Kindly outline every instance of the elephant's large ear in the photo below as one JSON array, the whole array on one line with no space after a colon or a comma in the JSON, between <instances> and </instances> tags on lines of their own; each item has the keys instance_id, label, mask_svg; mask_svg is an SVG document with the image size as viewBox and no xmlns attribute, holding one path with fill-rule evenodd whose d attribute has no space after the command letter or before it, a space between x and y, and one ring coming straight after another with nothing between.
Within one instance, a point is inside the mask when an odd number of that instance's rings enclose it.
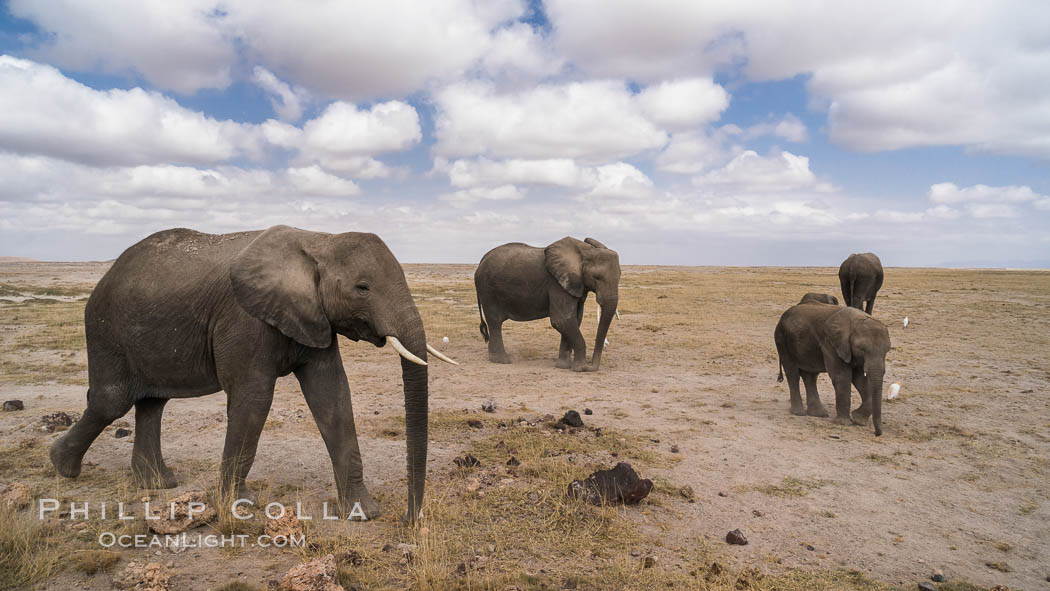
<instances>
[{"instance_id":1,"label":"elephant's large ear","mask_svg":"<svg viewBox=\"0 0 1050 591\"><path fill-rule=\"evenodd\" d=\"M235 296L239 304L251 315L278 329L283 334L306 346L324 348L331 343L332 333L331 325L323 310L318 290L319 276L316 260L304 249L312 236L307 232L286 226L274 226L261 234L240 252L230 264L230 278Z\"/></svg>"},{"instance_id":2,"label":"elephant's large ear","mask_svg":"<svg viewBox=\"0 0 1050 591\"><path fill-rule=\"evenodd\" d=\"M579 241L570 237L566 237L545 247L545 259L548 272L555 277L559 284L571 295L578 298L583 296L582 258L578 245Z\"/></svg>"},{"instance_id":3,"label":"elephant's large ear","mask_svg":"<svg viewBox=\"0 0 1050 591\"><path fill-rule=\"evenodd\" d=\"M846 307L832 314L824 323L824 331L821 339L824 346L834 351L839 358L848 364L852 358L851 342L852 330L852 308Z\"/></svg>"},{"instance_id":4,"label":"elephant's large ear","mask_svg":"<svg viewBox=\"0 0 1050 591\"><path fill-rule=\"evenodd\" d=\"M589 237L586 237L584 242L598 248L608 249L609 248L597 240Z\"/></svg>"}]
</instances>

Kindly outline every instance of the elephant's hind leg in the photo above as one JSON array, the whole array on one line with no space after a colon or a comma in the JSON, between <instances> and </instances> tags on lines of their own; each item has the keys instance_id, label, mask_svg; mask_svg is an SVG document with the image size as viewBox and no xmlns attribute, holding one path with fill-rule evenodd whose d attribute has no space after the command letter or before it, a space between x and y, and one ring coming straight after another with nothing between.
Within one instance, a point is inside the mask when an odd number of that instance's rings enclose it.
<instances>
[{"instance_id":1,"label":"elephant's hind leg","mask_svg":"<svg viewBox=\"0 0 1050 591\"><path fill-rule=\"evenodd\" d=\"M801 416L805 415L805 410L803 406L799 385L799 381L800 373L797 367L790 366L784 366L784 372L789 387L790 395L790 412L792 415Z\"/></svg>"},{"instance_id":2,"label":"elephant's hind leg","mask_svg":"<svg viewBox=\"0 0 1050 591\"><path fill-rule=\"evenodd\" d=\"M123 388L119 386L110 386L100 389L88 389L88 405L83 415L69 431L53 443L49 452L50 459L59 474L65 477L74 478L80 475L84 455L92 443L105 428L130 410L132 403Z\"/></svg>"},{"instance_id":3,"label":"elephant's hind leg","mask_svg":"<svg viewBox=\"0 0 1050 591\"><path fill-rule=\"evenodd\" d=\"M502 326L505 319L497 318L489 324L490 336L488 344L488 353L490 362L504 364L509 364L511 361L505 350L502 335Z\"/></svg>"},{"instance_id":4,"label":"elephant's hind leg","mask_svg":"<svg viewBox=\"0 0 1050 591\"><path fill-rule=\"evenodd\" d=\"M135 480L141 487L150 489L173 488L177 486L177 481L174 475L164 462L161 450L161 426L163 409L168 400L156 398L146 398L136 402L134 445L132 459L132 467Z\"/></svg>"},{"instance_id":5,"label":"elephant's hind leg","mask_svg":"<svg viewBox=\"0 0 1050 591\"><path fill-rule=\"evenodd\" d=\"M822 404L817 389L816 380L817 374L810 372L800 372L806 391L806 400L807 409L806 413L808 416L823 417L828 417L829 413Z\"/></svg>"}]
</instances>

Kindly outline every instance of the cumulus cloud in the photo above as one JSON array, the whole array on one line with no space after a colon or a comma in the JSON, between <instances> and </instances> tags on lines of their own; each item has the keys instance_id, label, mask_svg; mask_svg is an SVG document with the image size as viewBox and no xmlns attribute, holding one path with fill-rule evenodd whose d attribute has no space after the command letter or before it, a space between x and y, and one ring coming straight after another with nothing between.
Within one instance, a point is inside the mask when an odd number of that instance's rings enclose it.
<instances>
[{"instance_id":1,"label":"cumulus cloud","mask_svg":"<svg viewBox=\"0 0 1050 591\"><path fill-rule=\"evenodd\" d=\"M558 74L566 65L565 59L556 53L547 40L541 33L526 23L518 22L494 32L490 46L481 58L481 67L486 74L492 78L513 84L530 82Z\"/></svg>"},{"instance_id":2,"label":"cumulus cloud","mask_svg":"<svg viewBox=\"0 0 1050 591\"><path fill-rule=\"evenodd\" d=\"M100 165L121 165L166 162L197 164L221 162L240 156L258 154L259 136L254 126L228 121L219 121L182 107L173 100L155 92L148 92L139 88L102 91L93 89L64 76L54 67L8 56L0 56L0 148L21 153L47 154L76 161Z\"/></svg>"},{"instance_id":3,"label":"cumulus cloud","mask_svg":"<svg viewBox=\"0 0 1050 591\"><path fill-rule=\"evenodd\" d=\"M741 135L745 138L751 138L769 135L785 139L792 142L799 143L807 141L808 137L808 131L805 125L798 117L791 113L787 113L778 121L771 121L754 125L740 131Z\"/></svg>"},{"instance_id":4,"label":"cumulus cloud","mask_svg":"<svg viewBox=\"0 0 1050 591\"><path fill-rule=\"evenodd\" d=\"M473 195L470 191L481 190L476 194L482 199L485 191L508 191L516 185L535 185L569 189L584 197L644 197L652 192L654 185L651 179L636 167L624 162L619 162L597 166L581 166L571 159L528 160L518 159L495 161L482 157L475 159L463 159L450 162L440 160L435 171L447 173L453 186L465 189L460 196L459 202L464 202L466 196Z\"/></svg>"},{"instance_id":5,"label":"cumulus cloud","mask_svg":"<svg viewBox=\"0 0 1050 591\"><path fill-rule=\"evenodd\" d=\"M269 93L271 106L282 121L294 123L302 117L303 103L309 100L309 92L300 87L293 88L276 77L273 73L261 66L257 66L253 69L252 78L253 82Z\"/></svg>"},{"instance_id":6,"label":"cumulus cloud","mask_svg":"<svg viewBox=\"0 0 1050 591\"><path fill-rule=\"evenodd\" d=\"M607 161L662 147L669 135L644 115L637 99L621 81L590 81L561 84L545 84L520 92L500 93L490 84L478 82L451 85L436 92L435 154L448 157L468 156L477 154L507 158L579 158L589 161Z\"/></svg>"},{"instance_id":7,"label":"cumulus cloud","mask_svg":"<svg viewBox=\"0 0 1050 591\"><path fill-rule=\"evenodd\" d=\"M965 187L960 187L954 183L946 182L932 185L927 194L929 200L937 205L926 212L935 217L951 219L959 217L962 213L956 208L961 208L977 219L998 218L1016 218L1021 214L1018 205L1031 203L1036 209L1047 209L1046 204L1050 203L1050 197L1037 193L1027 186L989 186L981 184Z\"/></svg>"},{"instance_id":8,"label":"cumulus cloud","mask_svg":"<svg viewBox=\"0 0 1050 591\"><path fill-rule=\"evenodd\" d=\"M667 81L650 86L641 92L638 98L642 110L651 121L668 129L682 129L694 127L717 119L729 104L729 95L722 86L715 83L709 78L693 78Z\"/></svg>"},{"instance_id":9,"label":"cumulus cloud","mask_svg":"<svg viewBox=\"0 0 1050 591\"><path fill-rule=\"evenodd\" d=\"M717 191L740 192L775 191L789 191L806 188L824 192L832 191L833 187L822 181L809 169L809 158L784 151L764 157L751 150L746 150L735 157L723 167L693 178L694 186Z\"/></svg>"},{"instance_id":10,"label":"cumulus cloud","mask_svg":"<svg viewBox=\"0 0 1050 591\"><path fill-rule=\"evenodd\" d=\"M440 195L438 200L448 202L457 207L462 207L473 204L481 200L504 201L522 200L525 196L525 191L513 185L502 185L495 187L474 187Z\"/></svg>"}]
</instances>

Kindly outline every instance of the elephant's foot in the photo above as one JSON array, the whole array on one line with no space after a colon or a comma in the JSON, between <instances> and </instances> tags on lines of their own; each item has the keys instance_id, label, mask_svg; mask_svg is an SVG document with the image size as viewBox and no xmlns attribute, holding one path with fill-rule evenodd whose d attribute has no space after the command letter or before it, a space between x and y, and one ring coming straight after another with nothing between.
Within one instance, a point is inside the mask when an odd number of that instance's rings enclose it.
<instances>
[{"instance_id":1,"label":"elephant's foot","mask_svg":"<svg viewBox=\"0 0 1050 591\"><path fill-rule=\"evenodd\" d=\"M797 416L805 416L806 412L802 405L798 404L799 405L792 405L790 408L790 414Z\"/></svg>"},{"instance_id":2,"label":"elephant's foot","mask_svg":"<svg viewBox=\"0 0 1050 591\"><path fill-rule=\"evenodd\" d=\"M555 367L559 369L568 369L572 367L571 359L566 358L558 358Z\"/></svg>"},{"instance_id":3,"label":"elephant's foot","mask_svg":"<svg viewBox=\"0 0 1050 591\"><path fill-rule=\"evenodd\" d=\"M510 364L511 362L509 356L505 353L498 354L490 353L489 358L490 362L494 363L503 364Z\"/></svg>"},{"instance_id":4,"label":"elephant's foot","mask_svg":"<svg viewBox=\"0 0 1050 591\"><path fill-rule=\"evenodd\" d=\"M853 423L852 419L848 416L837 416L833 419L833 423L839 425L852 425Z\"/></svg>"},{"instance_id":5,"label":"elephant's foot","mask_svg":"<svg viewBox=\"0 0 1050 591\"><path fill-rule=\"evenodd\" d=\"M258 495L250 489L243 482L232 489L227 487L220 488L218 492L219 499L216 504L219 506L231 507L233 503L240 500L244 500L248 501L248 506L254 506L258 504Z\"/></svg>"},{"instance_id":6,"label":"elephant's foot","mask_svg":"<svg viewBox=\"0 0 1050 591\"><path fill-rule=\"evenodd\" d=\"M178 481L170 469L162 464L159 466L151 465L133 466L133 473L135 481L139 487L146 489L168 489L178 487Z\"/></svg>"},{"instance_id":7,"label":"elephant's foot","mask_svg":"<svg viewBox=\"0 0 1050 591\"><path fill-rule=\"evenodd\" d=\"M380 514L379 505L363 485L349 492L345 498L341 498L338 503L339 510L341 514L347 516L353 520L371 520L377 518Z\"/></svg>"},{"instance_id":8,"label":"elephant's foot","mask_svg":"<svg viewBox=\"0 0 1050 591\"><path fill-rule=\"evenodd\" d=\"M870 412L860 408L858 408L851 413L851 418L854 424L863 426L868 424L870 417Z\"/></svg>"},{"instance_id":9,"label":"elephant's foot","mask_svg":"<svg viewBox=\"0 0 1050 591\"><path fill-rule=\"evenodd\" d=\"M819 404L816 405L810 404L808 409L806 413L808 416L825 418L829 416L828 412L823 405Z\"/></svg>"},{"instance_id":10,"label":"elephant's foot","mask_svg":"<svg viewBox=\"0 0 1050 591\"><path fill-rule=\"evenodd\" d=\"M82 454L78 454L69 449L67 438L69 436L63 436L54 442L50 448L49 455L51 461L59 475L69 478L75 478L79 476L82 468Z\"/></svg>"},{"instance_id":11,"label":"elephant's foot","mask_svg":"<svg viewBox=\"0 0 1050 591\"><path fill-rule=\"evenodd\" d=\"M571 368L575 372L582 372L593 371L590 369L590 365L585 362L577 363L574 362Z\"/></svg>"}]
</instances>

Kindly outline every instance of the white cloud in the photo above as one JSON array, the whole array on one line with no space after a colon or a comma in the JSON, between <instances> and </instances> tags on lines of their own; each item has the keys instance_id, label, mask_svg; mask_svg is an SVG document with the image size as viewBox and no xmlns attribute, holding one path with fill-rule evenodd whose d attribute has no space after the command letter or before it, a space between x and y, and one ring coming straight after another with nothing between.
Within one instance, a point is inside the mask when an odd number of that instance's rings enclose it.
<instances>
[{"instance_id":1,"label":"white cloud","mask_svg":"<svg viewBox=\"0 0 1050 591\"><path fill-rule=\"evenodd\" d=\"M791 113L786 113L781 120L774 122L772 121L751 126L741 132L744 138L749 138L758 137L766 135L770 135L782 138L792 142L798 143L807 141L808 137L808 131L805 125L798 117Z\"/></svg>"},{"instance_id":2,"label":"white cloud","mask_svg":"<svg viewBox=\"0 0 1050 591\"><path fill-rule=\"evenodd\" d=\"M685 75L708 76L720 68L737 68L751 81L783 80L806 74L813 103L828 107L830 136L835 142L853 149L869 151L932 145L963 145L975 150L1050 158L1050 95L1032 84L1050 72L1050 55L1044 49L1045 23L1050 21L1050 4L1018 0L976 4L959 0L920 4L898 0L875 3L784 3L771 0L732 3L652 1L642 11L630 0L551 0L544 4L553 27L554 43L575 66L590 76L625 77L648 83Z\"/></svg>"},{"instance_id":3,"label":"white cloud","mask_svg":"<svg viewBox=\"0 0 1050 591\"><path fill-rule=\"evenodd\" d=\"M525 191L513 185L502 185L495 187L477 187L456 191L452 193L443 194L438 197L440 201L448 202L457 207L463 207L482 200L505 201L522 200L525 196Z\"/></svg>"},{"instance_id":4,"label":"white cloud","mask_svg":"<svg viewBox=\"0 0 1050 591\"><path fill-rule=\"evenodd\" d=\"M662 171L686 174L695 174L724 164L730 159L744 150L738 146L727 147L730 136L741 134L740 129L734 125L721 127L710 132L700 131L681 132L675 133L667 147L655 160L657 167Z\"/></svg>"},{"instance_id":5,"label":"white cloud","mask_svg":"<svg viewBox=\"0 0 1050 591\"><path fill-rule=\"evenodd\" d=\"M158 93L139 89L98 91L67 78L53 67L8 56L0 56L0 148L21 153L47 154L76 161L102 165L121 165L166 162L197 164L220 162L244 155L256 155L259 149L259 135L253 126L227 121L218 121L182 107L173 100Z\"/></svg>"},{"instance_id":6,"label":"white cloud","mask_svg":"<svg viewBox=\"0 0 1050 591\"><path fill-rule=\"evenodd\" d=\"M668 129L685 129L716 120L729 104L729 95L722 86L715 84L710 78L694 78L669 81L650 86L641 92L638 100L643 111L651 121Z\"/></svg>"},{"instance_id":7,"label":"white cloud","mask_svg":"<svg viewBox=\"0 0 1050 591\"><path fill-rule=\"evenodd\" d=\"M532 185L556 187L573 190L587 197L637 197L649 195L653 189L653 182L644 173L628 163L620 162L598 166L581 166L571 159L528 160L518 159L495 161L482 157L472 160L462 159L449 163L440 159L435 171L448 173L452 186L466 189L456 193L462 203L467 196L477 195L481 198L493 199L495 197L481 197L485 191L508 191L516 185Z\"/></svg>"},{"instance_id":8,"label":"white cloud","mask_svg":"<svg viewBox=\"0 0 1050 591\"><path fill-rule=\"evenodd\" d=\"M201 88L226 88L241 54L257 59L268 71L326 95L350 101L411 93L434 79L452 79L471 67L493 44L491 31L524 13L521 1L474 2L470 0L438 0L422 3L405 0L364 3L304 3L291 0L260 2L245 0L169 2L162 0L115 0L86 4L65 0L43 3L30 0L14 0L10 7L13 15L33 21L51 35L37 52L61 66L78 70L102 69L112 73L138 72L158 86L189 94Z\"/></svg>"},{"instance_id":9,"label":"white cloud","mask_svg":"<svg viewBox=\"0 0 1050 591\"><path fill-rule=\"evenodd\" d=\"M954 204L969 202L1017 203L1034 201L1038 199L1047 199L1047 196L1035 193L1029 186L989 186L981 184L968 187L960 187L950 182L945 182L932 185L929 190L927 196L933 203Z\"/></svg>"},{"instance_id":10,"label":"white cloud","mask_svg":"<svg viewBox=\"0 0 1050 591\"><path fill-rule=\"evenodd\" d=\"M438 109L435 122L436 154L449 157L466 156L478 154L506 158L580 158L589 162L613 160L664 146L668 134L644 116L635 97L620 81L591 81L554 85L546 84L521 92L497 93L493 86L485 83L465 83L452 85L437 92L434 99Z\"/></svg>"},{"instance_id":11,"label":"white cloud","mask_svg":"<svg viewBox=\"0 0 1050 591\"><path fill-rule=\"evenodd\" d=\"M294 123L302 117L303 104L309 100L309 92L300 87L293 88L280 80L272 73L261 66L257 66L253 69L252 78L253 82L265 90L270 94L270 103L281 120Z\"/></svg>"},{"instance_id":12,"label":"white cloud","mask_svg":"<svg viewBox=\"0 0 1050 591\"><path fill-rule=\"evenodd\" d=\"M507 27L499 29L493 36L490 46L481 58L481 65L486 74L493 78L514 83L528 82L558 74L565 66L565 60L554 52L548 41L536 30L524 23L518 22Z\"/></svg>"},{"instance_id":13,"label":"white cloud","mask_svg":"<svg viewBox=\"0 0 1050 591\"><path fill-rule=\"evenodd\" d=\"M811 188L817 191L825 192L833 190L831 186L819 180L809 167L809 158L784 151L764 157L751 150L747 150L739 154L723 167L709 172L701 176L694 177L693 181L696 186L720 192L740 192L747 193L763 191L788 191L806 188Z\"/></svg>"}]
</instances>

